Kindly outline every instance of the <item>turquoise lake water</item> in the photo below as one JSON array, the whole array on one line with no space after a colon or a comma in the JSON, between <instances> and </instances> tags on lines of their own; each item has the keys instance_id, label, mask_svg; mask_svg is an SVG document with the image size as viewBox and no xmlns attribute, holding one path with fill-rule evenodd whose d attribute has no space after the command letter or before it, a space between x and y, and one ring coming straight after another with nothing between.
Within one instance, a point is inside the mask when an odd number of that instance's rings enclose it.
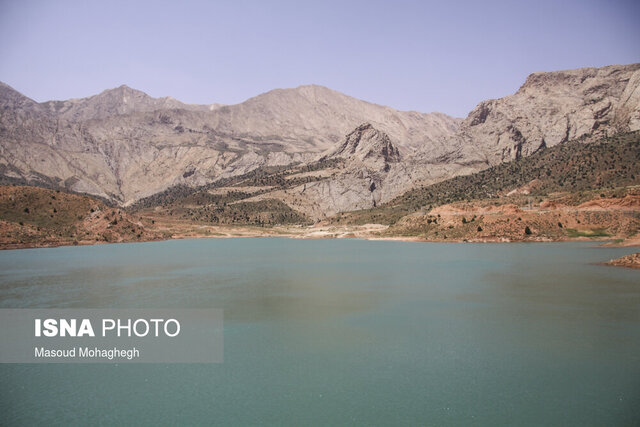
<instances>
[{"instance_id":1,"label":"turquoise lake water","mask_svg":"<svg viewBox=\"0 0 640 427\"><path fill-rule=\"evenodd\" d=\"M260 238L256 239L207 239L10 251L0 251L0 308L224 308L224 364L74 364L0 365L0 425L122 425L487 425L640 425L640 271L595 264L633 252L633 248L596 248L587 243L473 244Z\"/></svg>"}]
</instances>

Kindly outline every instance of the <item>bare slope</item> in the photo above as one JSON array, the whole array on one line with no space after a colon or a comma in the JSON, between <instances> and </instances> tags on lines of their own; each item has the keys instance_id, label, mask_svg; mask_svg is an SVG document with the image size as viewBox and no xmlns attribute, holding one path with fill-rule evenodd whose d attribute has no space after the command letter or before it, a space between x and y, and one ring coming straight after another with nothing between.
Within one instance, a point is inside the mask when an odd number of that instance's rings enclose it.
<instances>
[{"instance_id":1,"label":"bare slope","mask_svg":"<svg viewBox=\"0 0 640 427\"><path fill-rule=\"evenodd\" d=\"M205 106L189 106L167 98L155 99L125 86L88 98L37 104L4 84L0 90L0 174L32 183L53 183L69 190L99 195L124 206L175 185L200 186L227 177L246 173L261 166L283 165L313 160L367 118L378 124L409 149L453 134L459 121L443 114L426 114L400 111L358 100L320 86L304 86L294 89L274 90L237 105L212 108Z\"/></svg>"},{"instance_id":2,"label":"bare slope","mask_svg":"<svg viewBox=\"0 0 640 427\"><path fill-rule=\"evenodd\" d=\"M109 207L103 203L90 197L71 194L43 188L23 186L0 186L0 248L10 248L80 244L89 244L106 242L142 241L160 239L161 235L150 229L151 224L118 209Z\"/></svg>"},{"instance_id":3,"label":"bare slope","mask_svg":"<svg viewBox=\"0 0 640 427\"><path fill-rule=\"evenodd\" d=\"M170 98L153 98L125 86L83 99L37 103L5 85L0 85L0 177L16 182L43 184L100 196L124 206L175 186L200 187L261 168L289 165L310 165L335 150L356 127L368 122L377 132L384 133L399 153L399 160L387 164L393 170L380 172L376 166L347 162L350 168L338 170L331 185L327 180L276 197L291 206L319 219L340 211L365 208L384 203L410 188L432 184L460 175L465 175L578 138L590 140L640 128L640 64L634 64L532 74L515 94L499 99L482 102L462 121L437 113L404 112L358 100L320 86L303 86L293 89L277 89L232 106L196 106L183 104ZM361 191L365 181L376 186L375 191Z\"/></svg>"},{"instance_id":4,"label":"bare slope","mask_svg":"<svg viewBox=\"0 0 640 427\"><path fill-rule=\"evenodd\" d=\"M556 193L579 193L584 191L607 190L640 185L640 132L636 131L587 143L582 140L577 140L541 150L531 156L503 163L474 174L457 177L430 185L415 188L377 208L350 213L337 218L338 221L360 224L369 223L393 224L403 217L418 212L424 212L441 205L455 202L482 199L500 199L506 196L530 196L537 197L550 195Z\"/></svg>"},{"instance_id":5,"label":"bare slope","mask_svg":"<svg viewBox=\"0 0 640 427\"><path fill-rule=\"evenodd\" d=\"M458 132L445 141L440 153L450 160L473 162L482 162L492 165L530 155L538 150L585 136L601 137L640 129L640 63L628 65L615 65L599 68L584 68L572 70L532 73L516 93L503 98L481 102L462 123Z\"/></svg>"}]
</instances>

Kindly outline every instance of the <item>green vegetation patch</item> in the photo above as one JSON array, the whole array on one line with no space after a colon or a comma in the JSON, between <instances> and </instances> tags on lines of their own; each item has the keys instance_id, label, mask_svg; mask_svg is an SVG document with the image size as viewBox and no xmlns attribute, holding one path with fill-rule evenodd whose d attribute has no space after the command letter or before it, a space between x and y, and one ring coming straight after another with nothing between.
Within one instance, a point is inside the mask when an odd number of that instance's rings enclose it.
<instances>
[{"instance_id":1,"label":"green vegetation patch","mask_svg":"<svg viewBox=\"0 0 640 427\"><path fill-rule=\"evenodd\" d=\"M569 228L567 228L566 231L567 236L572 238L583 237L587 237L591 238L598 237L608 237L611 235L604 229L580 230Z\"/></svg>"},{"instance_id":2,"label":"green vegetation patch","mask_svg":"<svg viewBox=\"0 0 640 427\"><path fill-rule=\"evenodd\" d=\"M173 214L180 214L182 218L194 221L216 224L239 224L265 226L288 224L304 224L309 222L305 216L296 211L280 200L272 199L250 202L240 202L218 206L217 205L207 206L200 208L188 208L173 211Z\"/></svg>"}]
</instances>

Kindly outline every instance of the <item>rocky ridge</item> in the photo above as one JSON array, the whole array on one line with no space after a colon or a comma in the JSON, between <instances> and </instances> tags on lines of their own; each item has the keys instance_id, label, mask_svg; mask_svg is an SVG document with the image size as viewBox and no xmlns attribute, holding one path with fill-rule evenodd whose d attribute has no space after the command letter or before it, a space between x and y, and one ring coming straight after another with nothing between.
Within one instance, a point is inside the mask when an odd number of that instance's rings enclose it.
<instances>
[{"instance_id":1,"label":"rocky ridge","mask_svg":"<svg viewBox=\"0 0 640 427\"><path fill-rule=\"evenodd\" d=\"M364 123L344 137L343 141L327 154L320 158L319 162L327 162L332 166L318 170L314 175L319 179L288 188L269 192L249 199L251 201L263 200L271 198L279 199L311 219L317 220L345 211L374 207L389 200L400 190L411 186L411 176L406 172L399 149L391 141L387 134L378 130L369 123ZM293 173L292 178L300 175Z\"/></svg>"},{"instance_id":2,"label":"rocky ridge","mask_svg":"<svg viewBox=\"0 0 640 427\"><path fill-rule=\"evenodd\" d=\"M412 188L471 173L578 138L587 141L640 128L640 63L532 74L514 95L482 102L462 121L439 113L427 114L400 111L362 101L316 85L274 90L232 106L190 106L169 98L154 98L124 86L85 99L37 103L5 85L0 86L0 176L7 180L45 184L97 195L124 207L175 186L204 187L263 168L289 166L288 185L280 185L268 194L262 190L253 193L256 200L277 199L316 220L336 213L378 206ZM317 163L329 159L342 160L321 167Z\"/></svg>"},{"instance_id":3,"label":"rocky ridge","mask_svg":"<svg viewBox=\"0 0 640 427\"><path fill-rule=\"evenodd\" d=\"M462 162L492 165L530 155L539 150L586 136L595 139L640 129L640 63L628 65L613 65L600 68L588 68L531 74L517 92L504 98L484 101L475 108L462 123L456 134L446 139L438 150L440 156L447 161ZM427 149L426 153L429 157L434 155Z\"/></svg>"},{"instance_id":4,"label":"rocky ridge","mask_svg":"<svg viewBox=\"0 0 640 427\"><path fill-rule=\"evenodd\" d=\"M221 107L219 104L201 105L185 104L171 97L153 98L141 91L133 89L124 84L117 88L104 91L100 94L85 98L62 101L48 101L40 104L43 110L51 114L57 118L76 122L90 120L104 119L108 117L124 115L142 112L150 112L158 110L168 110L179 109L195 111L211 111Z\"/></svg>"},{"instance_id":5,"label":"rocky ridge","mask_svg":"<svg viewBox=\"0 0 640 427\"><path fill-rule=\"evenodd\" d=\"M443 114L427 114L400 111L358 100L320 86L304 86L294 89L280 89L252 98L241 104L221 107L189 106L167 98L155 99L127 87L120 87L82 100L56 101L38 104L4 84L0 89L0 176L27 183L46 184L102 197L124 206L176 185L202 186L220 179L243 174L262 166L272 166L313 161L355 127L368 120L388 131L410 151L422 143L441 138L454 132L459 121Z\"/></svg>"}]
</instances>

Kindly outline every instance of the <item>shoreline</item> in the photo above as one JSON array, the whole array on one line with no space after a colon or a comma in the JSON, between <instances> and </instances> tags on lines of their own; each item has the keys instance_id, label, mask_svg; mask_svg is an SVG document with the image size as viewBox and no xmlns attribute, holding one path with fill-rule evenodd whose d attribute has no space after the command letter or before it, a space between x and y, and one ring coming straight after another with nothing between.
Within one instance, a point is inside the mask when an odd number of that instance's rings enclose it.
<instances>
[{"instance_id":1,"label":"shoreline","mask_svg":"<svg viewBox=\"0 0 640 427\"><path fill-rule=\"evenodd\" d=\"M177 233L171 237L135 240L108 241L69 241L47 242L34 242L22 243L14 242L0 243L0 251L9 250L52 248L67 246L88 246L123 243L138 243L190 239L218 239L276 237L295 239L354 239L374 241L392 241L422 243L549 243L574 242L591 242L596 243L598 247L640 247L640 238L636 237L624 239L613 238L604 240L600 238L576 237L571 237L556 239L541 237L537 238L519 239L504 237L499 237L475 239L428 239L417 236L383 236L370 234L370 228L363 230L320 230L293 232L289 229L272 232L254 230L248 227L225 227L220 229L225 233L218 232L214 234L184 233Z\"/></svg>"},{"instance_id":2,"label":"shoreline","mask_svg":"<svg viewBox=\"0 0 640 427\"><path fill-rule=\"evenodd\" d=\"M602 263L603 265L633 269L640 269L640 253L633 253L621 257L616 259L613 259L607 262Z\"/></svg>"},{"instance_id":3,"label":"shoreline","mask_svg":"<svg viewBox=\"0 0 640 427\"><path fill-rule=\"evenodd\" d=\"M592 242L595 248L625 248L640 247L640 237L621 239L600 240L596 238L580 237L568 237L563 239L541 238L517 239L501 237L478 239L459 239L433 240L415 236L384 236L372 234L372 228L386 230L387 226L373 225L369 224L365 226L351 226L356 228L341 229L331 228L331 232L325 227L314 230L298 227L295 231L290 229L256 230L250 227L217 227L215 234L207 233L178 233L167 238L161 238L112 241L74 241L13 243L0 243L0 251L11 250L55 248L69 246L88 246L125 243L143 243L190 239L222 239L245 238L271 238L276 237L292 239L350 239L374 241L389 241L413 243L492 243L496 244L515 243L551 243L574 242ZM640 253L632 254L623 257L597 263L598 265L640 270Z\"/></svg>"}]
</instances>

